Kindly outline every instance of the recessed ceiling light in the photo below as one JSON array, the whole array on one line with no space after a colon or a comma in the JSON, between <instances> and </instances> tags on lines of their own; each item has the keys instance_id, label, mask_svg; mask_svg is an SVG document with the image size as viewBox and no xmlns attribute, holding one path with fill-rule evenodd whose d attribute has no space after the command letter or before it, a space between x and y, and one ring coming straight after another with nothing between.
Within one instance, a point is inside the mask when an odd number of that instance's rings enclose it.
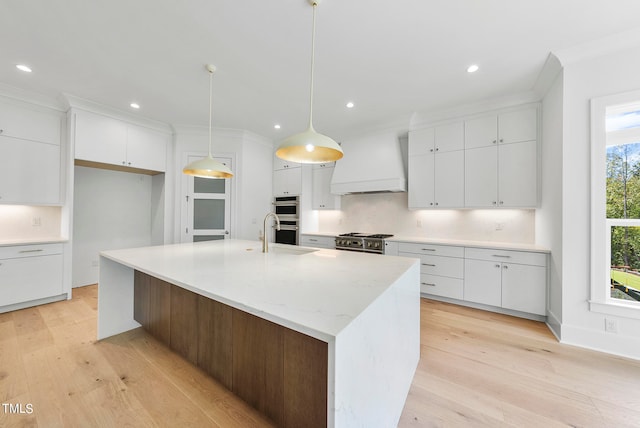
<instances>
[{"instance_id":1,"label":"recessed ceiling light","mask_svg":"<svg viewBox=\"0 0 640 428\"><path fill-rule=\"evenodd\" d=\"M274 127L274 129L279 129L282 127L278 124L275 124Z\"/></svg>"},{"instance_id":2,"label":"recessed ceiling light","mask_svg":"<svg viewBox=\"0 0 640 428\"><path fill-rule=\"evenodd\" d=\"M140 108L140 105L134 102L133 101L130 105L131 108L138 109Z\"/></svg>"},{"instance_id":3,"label":"recessed ceiling light","mask_svg":"<svg viewBox=\"0 0 640 428\"><path fill-rule=\"evenodd\" d=\"M478 71L479 67L478 65L474 64L467 68L467 72L469 73L473 73L477 71Z\"/></svg>"},{"instance_id":4,"label":"recessed ceiling light","mask_svg":"<svg viewBox=\"0 0 640 428\"><path fill-rule=\"evenodd\" d=\"M16 68L24 72L31 73L32 71L32 69L28 66L23 64L19 64L15 66L17 67Z\"/></svg>"},{"instance_id":5,"label":"recessed ceiling light","mask_svg":"<svg viewBox=\"0 0 640 428\"><path fill-rule=\"evenodd\" d=\"M354 103L352 102L348 102L346 105L347 108L352 108L354 107Z\"/></svg>"}]
</instances>

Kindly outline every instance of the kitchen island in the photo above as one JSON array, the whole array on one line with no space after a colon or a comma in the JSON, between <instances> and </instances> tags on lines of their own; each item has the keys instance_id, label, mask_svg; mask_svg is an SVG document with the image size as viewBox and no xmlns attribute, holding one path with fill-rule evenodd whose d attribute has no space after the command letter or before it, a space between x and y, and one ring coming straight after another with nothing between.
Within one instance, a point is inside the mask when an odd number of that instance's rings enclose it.
<instances>
[{"instance_id":1,"label":"kitchen island","mask_svg":"<svg viewBox=\"0 0 640 428\"><path fill-rule=\"evenodd\" d=\"M213 343L230 342L229 368L214 376L238 395L282 426L294 426L318 408L327 413L321 424L332 427L375 426L385 427L397 425L419 358L420 341L419 286L419 263L414 259L272 244L269 253L261 253L261 243L256 241L225 240L110 251L101 253L98 307L98 339L109 337L143 325L150 330L155 330L159 321L174 319L174 323L168 326L166 335L183 341L195 332L188 325L200 327L200 347L204 335L208 341L212 336L202 333L203 322L192 324L177 321L183 318L180 307L192 308L185 312L197 314L211 301L216 305L210 318L229 325L230 333L222 340L218 329ZM255 386L243 389L253 365L271 365L278 374L275 384L265 378L262 396ZM304 399L305 391L323 391L322 402L296 402L286 399L294 390L293 398ZM284 396L282 413L279 404L269 404L269 396ZM262 367L253 378L258 378L271 369ZM322 365L308 365L319 354ZM200 359L197 353L190 359L197 363ZM163 301L158 297L163 293L170 297ZM274 352L264 354L263 345ZM218 314L226 311L230 314L228 318ZM316 384L319 372L322 385ZM194 347L182 344L187 351Z\"/></svg>"}]
</instances>

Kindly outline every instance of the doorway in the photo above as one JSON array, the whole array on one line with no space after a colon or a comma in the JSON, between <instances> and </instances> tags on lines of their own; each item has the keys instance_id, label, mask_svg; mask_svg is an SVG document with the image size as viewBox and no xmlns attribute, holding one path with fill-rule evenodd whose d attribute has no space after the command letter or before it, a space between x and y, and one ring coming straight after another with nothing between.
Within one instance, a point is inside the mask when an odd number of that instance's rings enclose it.
<instances>
[{"instance_id":1,"label":"doorway","mask_svg":"<svg viewBox=\"0 0 640 428\"><path fill-rule=\"evenodd\" d=\"M195 242L226 239L230 238L231 228L231 187L229 179L217 179L203 178L184 175L186 193L183 197L181 236L181 242ZM232 159L228 157L215 157L215 159L233 170ZM200 158L203 156L188 155L185 165Z\"/></svg>"}]
</instances>

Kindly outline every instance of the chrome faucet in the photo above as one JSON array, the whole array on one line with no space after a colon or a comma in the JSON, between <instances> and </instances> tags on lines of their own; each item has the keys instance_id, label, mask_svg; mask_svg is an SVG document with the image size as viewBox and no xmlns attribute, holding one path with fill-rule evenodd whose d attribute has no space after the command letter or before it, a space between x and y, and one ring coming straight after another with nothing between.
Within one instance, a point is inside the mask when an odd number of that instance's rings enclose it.
<instances>
[{"instance_id":1,"label":"chrome faucet","mask_svg":"<svg viewBox=\"0 0 640 428\"><path fill-rule=\"evenodd\" d=\"M268 250L268 246L267 225L267 221L270 216L273 216L275 219L277 224L276 227L277 230L280 230L280 220L278 216L273 212L269 212L265 217L264 219L263 230L263 239L262 252L267 254Z\"/></svg>"}]
</instances>

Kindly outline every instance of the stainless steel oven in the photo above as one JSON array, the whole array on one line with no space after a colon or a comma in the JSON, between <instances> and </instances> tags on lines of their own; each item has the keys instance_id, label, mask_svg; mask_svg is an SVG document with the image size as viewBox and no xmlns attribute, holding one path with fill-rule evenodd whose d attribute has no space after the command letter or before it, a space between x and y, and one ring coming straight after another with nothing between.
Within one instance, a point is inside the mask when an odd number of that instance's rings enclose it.
<instances>
[{"instance_id":1,"label":"stainless steel oven","mask_svg":"<svg viewBox=\"0 0 640 428\"><path fill-rule=\"evenodd\" d=\"M300 227L299 208L299 196L283 196L281 197L275 197L273 202L274 210L280 221L280 230L275 230L275 222L273 223L274 231L274 241L278 243L294 245L299 245L299 231Z\"/></svg>"}]
</instances>

